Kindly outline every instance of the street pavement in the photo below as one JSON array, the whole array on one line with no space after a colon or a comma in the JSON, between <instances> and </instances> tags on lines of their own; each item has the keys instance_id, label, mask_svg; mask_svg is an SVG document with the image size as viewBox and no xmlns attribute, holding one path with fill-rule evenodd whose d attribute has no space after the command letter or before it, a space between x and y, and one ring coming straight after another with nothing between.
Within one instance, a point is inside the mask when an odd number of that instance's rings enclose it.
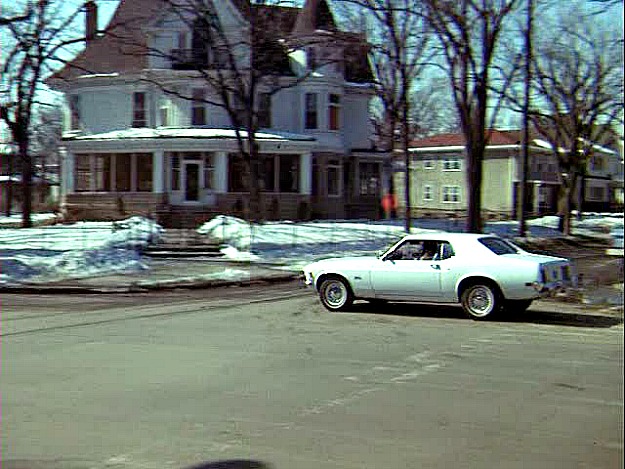
<instances>
[{"instance_id":1,"label":"street pavement","mask_svg":"<svg viewBox=\"0 0 625 469\"><path fill-rule=\"evenodd\" d=\"M324 311L315 295L294 282L209 289L140 292L132 295L96 295L86 292L71 295L1 294L2 358L2 469L103 469L382 468L540 468L623 468L623 314L552 301L537 302L526 314L485 323L467 320L459 307L356 303L349 313L331 314Z\"/></svg>"}]
</instances>

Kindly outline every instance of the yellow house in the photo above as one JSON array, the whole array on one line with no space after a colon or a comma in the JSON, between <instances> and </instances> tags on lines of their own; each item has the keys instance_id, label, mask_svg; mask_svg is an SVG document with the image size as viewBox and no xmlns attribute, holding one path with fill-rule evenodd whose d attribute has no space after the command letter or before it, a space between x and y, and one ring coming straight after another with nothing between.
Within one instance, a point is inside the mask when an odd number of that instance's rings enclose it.
<instances>
[{"instance_id":1,"label":"yellow house","mask_svg":"<svg viewBox=\"0 0 625 469\"><path fill-rule=\"evenodd\" d=\"M466 173L467 166L464 137L460 134L442 134L414 141L410 149L410 203L412 216L462 216L467 210L468 192ZM510 218L515 216L521 177L521 160L522 148L520 131L502 131L492 130L489 135L489 143L486 148L483 167L482 208L485 218ZM558 167L548 146L538 140L533 140L530 146L530 170L528 179L529 193L527 210L534 215L556 213L557 191L559 186ZM404 189L405 185L405 166L404 161L395 163L394 185L398 200L398 210L401 214L405 209Z\"/></svg>"}]
</instances>

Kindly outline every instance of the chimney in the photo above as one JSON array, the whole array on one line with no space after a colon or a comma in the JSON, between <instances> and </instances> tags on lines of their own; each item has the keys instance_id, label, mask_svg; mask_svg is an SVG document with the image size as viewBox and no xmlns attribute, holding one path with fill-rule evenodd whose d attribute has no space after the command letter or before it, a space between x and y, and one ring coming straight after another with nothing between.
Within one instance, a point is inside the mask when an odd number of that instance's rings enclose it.
<instances>
[{"instance_id":1,"label":"chimney","mask_svg":"<svg viewBox=\"0 0 625 469\"><path fill-rule=\"evenodd\" d=\"M85 31L85 37L87 44L96 38L98 30L98 16L97 5L95 1L90 0L85 3L86 16Z\"/></svg>"}]
</instances>

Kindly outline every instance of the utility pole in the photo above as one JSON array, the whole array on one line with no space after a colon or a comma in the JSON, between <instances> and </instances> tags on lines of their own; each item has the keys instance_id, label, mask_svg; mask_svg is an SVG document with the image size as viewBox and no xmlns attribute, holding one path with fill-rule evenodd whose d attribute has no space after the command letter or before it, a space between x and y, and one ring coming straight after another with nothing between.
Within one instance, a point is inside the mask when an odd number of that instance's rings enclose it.
<instances>
[{"instance_id":1,"label":"utility pole","mask_svg":"<svg viewBox=\"0 0 625 469\"><path fill-rule=\"evenodd\" d=\"M531 84L531 65L533 58L532 42L533 10L533 0L527 0L527 14L525 34L525 46L526 50L525 71L525 92L523 110L523 128L522 151L522 174L519 195L519 201L517 201L517 207L519 222L519 237L525 237L527 232L527 223L526 202L528 198L527 189L529 166L529 147L530 143L529 128L529 119Z\"/></svg>"}]
</instances>

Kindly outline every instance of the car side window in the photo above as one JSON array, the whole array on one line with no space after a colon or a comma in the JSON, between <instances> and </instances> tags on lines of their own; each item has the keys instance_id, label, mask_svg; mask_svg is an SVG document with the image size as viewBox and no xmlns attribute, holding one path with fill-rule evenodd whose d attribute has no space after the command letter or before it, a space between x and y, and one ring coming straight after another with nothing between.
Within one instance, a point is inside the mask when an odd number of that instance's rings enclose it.
<instances>
[{"instance_id":1,"label":"car side window","mask_svg":"<svg viewBox=\"0 0 625 469\"><path fill-rule=\"evenodd\" d=\"M453 251L449 243L430 240L409 240L398 246L392 254L388 258L391 260L409 260L432 261L439 261L453 256Z\"/></svg>"}]
</instances>

